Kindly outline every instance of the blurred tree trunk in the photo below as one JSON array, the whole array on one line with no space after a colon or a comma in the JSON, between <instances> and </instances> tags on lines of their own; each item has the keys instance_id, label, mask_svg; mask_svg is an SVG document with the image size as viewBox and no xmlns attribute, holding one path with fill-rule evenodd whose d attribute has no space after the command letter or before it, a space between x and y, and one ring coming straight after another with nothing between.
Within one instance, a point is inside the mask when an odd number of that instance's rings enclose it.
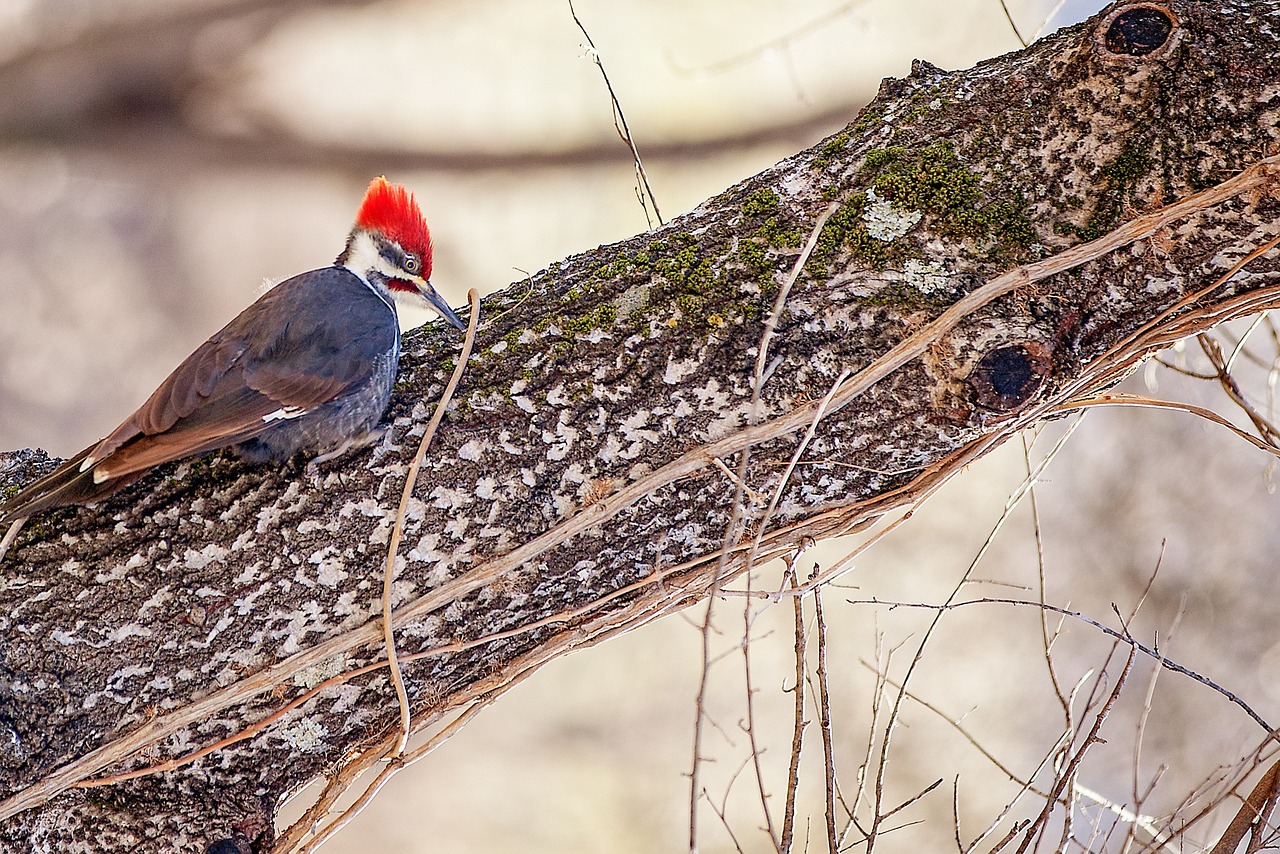
<instances>
[{"instance_id":1,"label":"blurred tree trunk","mask_svg":"<svg viewBox=\"0 0 1280 854\"><path fill-rule=\"evenodd\" d=\"M1277 111L1261 90L1279 75L1275 37L1249 17L1177 3L1150 47L1104 16L969 72L946 73L920 62L909 79L891 82L845 131L737 185L663 228L567 259L485 301L474 353L409 502L394 589L397 635L417 727L488 698L552 657L688 605L749 564L852 529L914 501L1011 434L1116 381L1148 352L1207 325L1280 304L1277 253L1250 254L1274 234L1273 160L1264 160ZM315 479L295 466L251 468L222 453L163 467L102 505L31 519L0 573L0 836L9 850L233 851L270 849L278 802L313 778L368 764L392 746L399 712L384 666L322 689L259 733L177 767L104 788L75 788L77 782L180 758L252 726L327 679L382 660L379 600L386 549L409 462L459 350L455 334L433 329L407 336L387 444L331 462ZM37 451L0 456L3 484L23 484L52 464ZM1252 46L1249 57L1220 54L1221 43Z\"/></svg>"}]
</instances>

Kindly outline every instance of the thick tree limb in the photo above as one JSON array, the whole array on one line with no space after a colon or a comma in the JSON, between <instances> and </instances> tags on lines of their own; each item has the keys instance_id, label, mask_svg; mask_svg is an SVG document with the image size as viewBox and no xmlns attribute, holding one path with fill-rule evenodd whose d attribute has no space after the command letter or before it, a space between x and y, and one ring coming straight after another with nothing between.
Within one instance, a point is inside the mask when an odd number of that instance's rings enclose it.
<instances>
[{"instance_id":1,"label":"thick tree limb","mask_svg":"<svg viewBox=\"0 0 1280 854\"><path fill-rule=\"evenodd\" d=\"M801 539L849 531L916 500L1012 433L1119 379L1147 353L1207 325L1280 304L1280 259L1263 246L1280 232L1276 189L1280 47L1264 19L1280 14L1280 1L1122 5L1020 52L953 74L919 63L908 80L892 81L846 131L736 186L664 228L569 259L486 301L476 349L411 501L398 561L395 624L416 726L442 722L566 651L628 629L704 597L720 572L737 574L756 540L758 560L791 551ZM166 467L101 506L31 520L0 571L0 841L21 851L34 839L51 850L143 851L270 850L274 809L283 796L316 777L371 766L396 743L397 708L387 679L376 610L386 545L409 458L452 364L455 336L431 331L409 337L391 418L394 443L340 461L315 480L296 469L249 468L224 455ZM837 202L795 284L765 355L758 409L751 406L764 319L818 217ZM727 474L749 448L741 522L727 561L719 553L736 486ZM34 478L49 462L31 451L7 455L9 484ZM168 770L98 789L79 784L164 762ZM303 844L310 830L300 826L281 845ZM219 748L185 765L182 757L212 744Z\"/></svg>"}]
</instances>

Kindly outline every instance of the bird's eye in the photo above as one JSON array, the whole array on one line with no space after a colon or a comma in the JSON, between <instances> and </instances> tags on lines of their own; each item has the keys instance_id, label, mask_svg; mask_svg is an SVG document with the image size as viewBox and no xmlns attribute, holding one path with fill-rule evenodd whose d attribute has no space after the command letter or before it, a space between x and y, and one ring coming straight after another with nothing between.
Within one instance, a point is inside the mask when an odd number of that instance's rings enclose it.
<instances>
[{"instance_id":1,"label":"bird's eye","mask_svg":"<svg viewBox=\"0 0 1280 854\"><path fill-rule=\"evenodd\" d=\"M404 270L411 274L418 274L421 270L421 261L419 257L413 254L406 254L405 258L402 265Z\"/></svg>"}]
</instances>

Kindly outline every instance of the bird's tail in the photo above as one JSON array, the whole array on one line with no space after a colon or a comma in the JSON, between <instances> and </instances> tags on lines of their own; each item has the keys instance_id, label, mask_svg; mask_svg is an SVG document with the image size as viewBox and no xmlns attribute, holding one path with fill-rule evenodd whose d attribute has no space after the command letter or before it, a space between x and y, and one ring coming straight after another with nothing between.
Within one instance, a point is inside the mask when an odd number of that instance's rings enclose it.
<instances>
[{"instance_id":1,"label":"bird's tail","mask_svg":"<svg viewBox=\"0 0 1280 854\"><path fill-rule=\"evenodd\" d=\"M0 502L0 524L5 524L34 515L49 509L74 504L88 503L105 497L137 478L128 476L109 479L103 482L95 482L95 468L81 469L82 463L97 445L95 444L59 465L54 471L28 485L13 496Z\"/></svg>"}]
</instances>

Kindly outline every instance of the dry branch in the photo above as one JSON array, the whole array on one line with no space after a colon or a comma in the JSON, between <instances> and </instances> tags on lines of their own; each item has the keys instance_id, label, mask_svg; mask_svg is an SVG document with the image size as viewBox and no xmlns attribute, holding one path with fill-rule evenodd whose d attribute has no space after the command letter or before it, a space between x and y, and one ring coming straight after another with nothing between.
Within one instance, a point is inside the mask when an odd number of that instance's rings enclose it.
<instances>
[{"instance_id":1,"label":"dry branch","mask_svg":"<svg viewBox=\"0 0 1280 854\"><path fill-rule=\"evenodd\" d=\"M946 73L924 63L883 90L846 131L749 179L658 230L560 262L485 304L475 350L408 505L393 587L395 628L415 729L437 725L483 703L552 658L693 603L752 561L793 552L800 541L852 530L914 503L1008 436L1114 384L1152 350L1230 318L1280 305L1280 259L1265 246L1280 230L1275 184L1280 46L1262 23L1280 0L1138 5L1173 25L1163 44L1142 53L1111 32L1113 12L966 72ZM456 358L456 338L429 331L406 338L390 443L340 461L315 478L295 467L251 469L224 455L168 466L100 506L32 519L0 575L0 847L40 842L55 850L202 851L213 843L270 851L274 810L282 798L321 774L341 780L396 743L398 712L387 677L376 605L388 539L413 449ZM49 467L40 453L25 451L0 457L7 483L20 484ZM762 360L762 325L792 269L800 269ZM172 761L165 770L90 793L79 782ZM250 740L235 736L343 673ZM816 231L811 258L797 264L805 237ZM303 827L286 844L308 844ZM197 762L183 758L220 742Z\"/></svg>"}]
</instances>

